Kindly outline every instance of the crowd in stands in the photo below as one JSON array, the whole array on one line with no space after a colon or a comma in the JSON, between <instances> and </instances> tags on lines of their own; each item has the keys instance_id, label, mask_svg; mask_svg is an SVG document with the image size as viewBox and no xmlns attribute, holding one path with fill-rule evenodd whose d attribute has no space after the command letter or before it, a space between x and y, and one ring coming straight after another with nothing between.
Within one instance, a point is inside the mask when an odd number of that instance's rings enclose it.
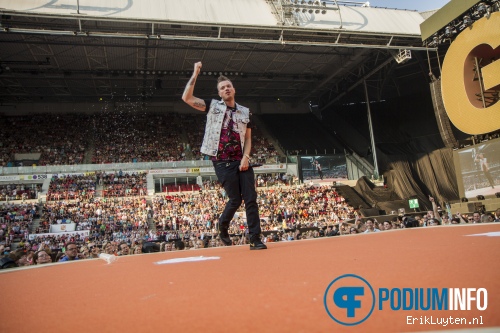
<instances>
[{"instance_id":1,"label":"crowd in stands","mask_svg":"<svg viewBox=\"0 0 500 333\"><path fill-rule=\"evenodd\" d=\"M203 158L203 156L200 151L201 143L203 141L205 122L206 124L206 116L203 114L185 114L179 115L179 119L181 127L185 129L187 148L190 155L190 159L195 160L199 160Z\"/></svg>"},{"instance_id":2,"label":"crowd in stands","mask_svg":"<svg viewBox=\"0 0 500 333\"><path fill-rule=\"evenodd\" d=\"M192 114L162 113L143 113L133 110L124 110L120 111L105 111L91 115L75 114L56 115L52 114L39 114L27 116L3 117L0 127L0 166L15 166L15 154L25 153L40 154L39 160L34 163L41 166L50 165L99 164L195 160L203 159L199 150L202 141L206 117L203 113ZM272 144L255 128L252 153L256 161L263 163L276 163L277 152Z\"/></svg>"},{"instance_id":3,"label":"crowd in stands","mask_svg":"<svg viewBox=\"0 0 500 333\"><path fill-rule=\"evenodd\" d=\"M33 219L38 217L39 206L34 203L28 203L16 204L5 202L0 205L0 245L9 247L16 239L27 239L29 234L32 233ZM3 254L1 251L0 255Z\"/></svg>"},{"instance_id":4,"label":"crowd in stands","mask_svg":"<svg viewBox=\"0 0 500 333\"><path fill-rule=\"evenodd\" d=\"M143 196L147 194L147 187L146 172L138 172L140 173L133 172L131 173L120 170L115 173L102 173L98 175L99 179L99 184L103 186L103 197L120 197L139 196Z\"/></svg>"},{"instance_id":5,"label":"crowd in stands","mask_svg":"<svg viewBox=\"0 0 500 333\"><path fill-rule=\"evenodd\" d=\"M299 180L297 176L293 176L288 174L275 174L277 175L269 174L256 174L257 187L261 187L284 186L288 186L295 185L299 184Z\"/></svg>"},{"instance_id":6,"label":"crowd in stands","mask_svg":"<svg viewBox=\"0 0 500 333\"><path fill-rule=\"evenodd\" d=\"M167 161L200 160L202 156L199 149L202 141L206 119L205 114L178 114L174 113L156 114L125 114L119 113L104 114L95 118L95 152L91 162L95 164L108 163L121 163ZM254 135L252 154L256 161L263 163L276 163L277 152L267 138L263 137L258 133Z\"/></svg>"},{"instance_id":7,"label":"crowd in stands","mask_svg":"<svg viewBox=\"0 0 500 333\"><path fill-rule=\"evenodd\" d=\"M0 185L0 201L26 200L32 199L36 199L38 194L41 190L41 184L10 184L8 185Z\"/></svg>"},{"instance_id":8,"label":"crowd in stands","mask_svg":"<svg viewBox=\"0 0 500 333\"><path fill-rule=\"evenodd\" d=\"M154 114L149 114L133 112L109 112L95 115L93 121L95 152L92 158L92 164L145 162L162 161L180 161L185 159L185 151L184 129L178 123L178 115L174 113Z\"/></svg>"},{"instance_id":9,"label":"crowd in stands","mask_svg":"<svg viewBox=\"0 0 500 333\"><path fill-rule=\"evenodd\" d=\"M279 162L279 156L278 152L268 137L263 134L259 127L254 124L252 131L252 157L256 162L264 164L275 164Z\"/></svg>"},{"instance_id":10,"label":"crowd in stands","mask_svg":"<svg viewBox=\"0 0 500 333\"><path fill-rule=\"evenodd\" d=\"M85 230L89 230L92 237L101 237L103 240L112 237L114 232L121 232L130 233L129 240L133 232L141 230L148 230L148 225L147 220L151 213L151 208L147 202L146 197L130 197L126 198L94 198L90 200L84 200L48 202L43 206L41 215L40 230L36 230L35 233L46 232L51 224L58 224L75 223L76 231ZM52 237L52 235L46 237Z\"/></svg>"},{"instance_id":11,"label":"crowd in stands","mask_svg":"<svg viewBox=\"0 0 500 333\"><path fill-rule=\"evenodd\" d=\"M0 207L0 252L9 257L10 263L17 266L96 258L102 253L118 256L151 252L184 250L223 246L218 236L218 217L225 205L227 198L223 189L216 181L205 181L199 191L157 195L151 198L145 196L110 198L77 196L75 200L65 200L49 201L40 207L33 203L19 204L4 203ZM360 211L351 205L330 185L315 185L258 187L258 198L264 243L349 235L417 227L428 227L465 223L500 222L500 209L494 213L474 212L471 216L459 214L449 217L447 212L439 212L435 204L433 210L422 214L399 216L389 220L361 216ZM234 245L246 244L248 233L243 208L240 208L230 225L229 232ZM51 225L60 225L75 223L76 232L48 233ZM16 250L10 251L10 247L16 239L20 241ZM119 174L107 177L114 180L127 179L125 174L120 179ZM33 230L34 217L40 217L39 226ZM98 177L103 183L106 176L98 173ZM70 184L77 180L71 179Z\"/></svg>"},{"instance_id":12,"label":"crowd in stands","mask_svg":"<svg viewBox=\"0 0 500 333\"><path fill-rule=\"evenodd\" d=\"M67 175L65 176L52 176L47 193L47 201L73 200L77 199L82 200L89 200L95 196L96 186L96 175Z\"/></svg>"},{"instance_id":13,"label":"crowd in stands","mask_svg":"<svg viewBox=\"0 0 500 333\"><path fill-rule=\"evenodd\" d=\"M257 187L265 187L282 186L297 185L299 182L298 177L285 174L279 174L275 175L271 174L257 174L256 177L256 183ZM166 184L161 187L161 192L173 193L172 192L190 192L198 191L202 189L207 190L214 190L216 186L216 182L204 181L202 185L194 184Z\"/></svg>"},{"instance_id":14,"label":"crowd in stands","mask_svg":"<svg viewBox=\"0 0 500 333\"><path fill-rule=\"evenodd\" d=\"M146 172L124 172L120 170L112 173L100 172L87 175L71 175L52 176L47 193L47 201L73 200L77 199L81 201L90 200L96 196L97 184L102 185L102 197L117 197L142 196L147 195L147 187Z\"/></svg>"},{"instance_id":15,"label":"crowd in stands","mask_svg":"<svg viewBox=\"0 0 500 333\"><path fill-rule=\"evenodd\" d=\"M0 134L0 166L14 166L15 154L40 153L37 165L70 165L83 163L84 155L87 145L87 141L88 133L90 129L88 125L88 117L84 115L72 114L61 115L49 114L36 114L28 116L1 117Z\"/></svg>"}]
</instances>

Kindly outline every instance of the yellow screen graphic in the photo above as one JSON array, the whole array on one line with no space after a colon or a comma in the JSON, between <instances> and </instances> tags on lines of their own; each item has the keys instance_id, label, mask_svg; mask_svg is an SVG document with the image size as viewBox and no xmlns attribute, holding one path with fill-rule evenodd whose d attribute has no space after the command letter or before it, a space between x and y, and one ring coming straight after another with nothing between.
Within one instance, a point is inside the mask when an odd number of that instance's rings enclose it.
<instances>
[{"instance_id":1,"label":"yellow screen graphic","mask_svg":"<svg viewBox=\"0 0 500 333\"><path fill-rule=\"evenodd\" d=\"M459 34L448 50L444 60L442 72L442 95L445 108L450 119L457 128L468 134L485 134L500 129L500 104L499 100L500 86L500 12L495 12L488 17L484 17L479 20Z\"/></svg>"}]
</instances>

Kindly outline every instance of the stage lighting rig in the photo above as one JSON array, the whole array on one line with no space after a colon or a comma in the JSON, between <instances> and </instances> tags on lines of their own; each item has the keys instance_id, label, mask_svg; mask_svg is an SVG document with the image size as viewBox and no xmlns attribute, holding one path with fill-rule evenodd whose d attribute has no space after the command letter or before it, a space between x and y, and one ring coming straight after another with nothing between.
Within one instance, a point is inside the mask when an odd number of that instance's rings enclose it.
<instances>
[{"instance_id":1,"label":"stage lighting rig","mask_svg":"<svg viewBox=\"0 0 500 333\"><path fill-rule=\"evenodd\" d=\"M407 50L406 49L402 50L399 50L398 54L394 56L395 59L398 64L402 64L407 62L407 61L411 60L412 56L411 54L411 50Z\"/></svg>"},{"instance_id":2,"label":"stage lighting rig","mask_svg":"<svg viewBox=\"0 0 500 333\"><path fill-rule=\"evenodd\" d=\"M426 45L429 47L437 47L442 42L442 38L439 37L437 33L436 33L427 41Z\"/></svg>"},{"instance_id":3,"label":"stage lighting rig","mask_svg":"<svg viewBox=\"0 0 500 333\"><path fill-rule=\"evenodd\" d=\"M465 15L463 18L463 25L464 27L468 27L471 26L473 21L472 20L470 16L469 15Z\"/></svg>"},{"instance_id":4,"label":"stage lighting rig","mask_svg":"<svg viewBox=\"0 0 500 333\"><path fill-rule=\"evenodd\" d=\"M328 10L338 10L338 6L335 1L328 1L333 3L331 4L337 6L327 6L327 1L314 1L308 0L310 1L300 0L302 1L294 0L281 0L281 7L286 11L291 13L295 12L296 13L300 13L300 12L304 13L308 12L310 14L314 13L317 14L326 14Z\"/></svg>"},{"instance_id":5,"label":"stage lighting rig","mask_svg":"<svg viewBox=\"0 0 500 333\"><path fill-rule=\"evenodd\" d=\"M488 16L493 12L500 11L500 0L485 0L475 5L450 22L441 29L436 32L426 40L424 41L424 45L431 47L436 47L441 44L447 42L451 43L458 34L460 32L467 28L472 28L475 21Z\"/></svg>"},{"instance_id":6,"label":"stage lighting rig","mask_svg":"<svg viewBox=\"0 0 500 333\"><path fill-rule=\"evenodd\" d=\"M445 30L444 34L446 38L450 38L457 34L457 31L454 26L450 25L449 24L446 28L445 26Z\"/></svg>"}]
</instances>

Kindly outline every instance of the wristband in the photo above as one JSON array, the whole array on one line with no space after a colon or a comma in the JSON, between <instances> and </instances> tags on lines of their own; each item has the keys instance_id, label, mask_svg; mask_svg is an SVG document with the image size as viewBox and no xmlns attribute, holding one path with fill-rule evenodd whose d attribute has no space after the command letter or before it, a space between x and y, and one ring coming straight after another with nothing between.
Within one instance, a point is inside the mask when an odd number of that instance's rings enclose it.
<instances>
[{"instance_id":1,"label":"wristband","mask_svg":"<svg viewBox=\"0 0 500 333\"><path fill-rule=\"evenodd\" d=\"M248 158L249 161L251 159L249 155L248 154L244 154L244 156Z\"/></svg>"}]
</instances>

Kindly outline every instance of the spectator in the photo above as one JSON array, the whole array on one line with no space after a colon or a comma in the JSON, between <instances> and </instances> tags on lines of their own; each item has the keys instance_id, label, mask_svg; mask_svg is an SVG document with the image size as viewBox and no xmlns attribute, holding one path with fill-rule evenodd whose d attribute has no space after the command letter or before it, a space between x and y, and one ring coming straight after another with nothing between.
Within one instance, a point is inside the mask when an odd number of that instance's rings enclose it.
<instances>
[{"instance_id":1,"label":"spectator","mask_svg":"<svg viewBox=\"0 0 500 333\"><path fill-rule=\"evenodd\" d=\"M61 262L77 260L83 259L82 258L81 254L78 253L78 248L77 244L73 242L70 242L66 244L65 252L64 255L57 261Z\"/></svg>"},{"instance_id":2,"label":"spectator","mask_svg":"<svg viewBox=\"0 0 500 333\"><path fill-rule=\"evenodd\" d=\"M82 259L86 259L90 258L90 253L89 248L85 245L83 246L81 246L79 250Z\"/></svg>"},{"instance_id":3,"label":"spectator","mask_svg":"<svg viewBox=\"0 0 500 333\"><path fill-rule=\"evenodd\" d=\"M479 211L474 211L473 214L472 219L472 223L482 223L481 219L481 215Z\"/></svg>"},{"instance_id":4,"label":"spectator","mask_svg":"<svg viewBox=\"0 0 500 333\"><path fill-rule=\"evenodd\" d=\"M103 252L107 254L115 254L114 244L113 244L110 242L105 241L102 245Z\"/></svg>"},{"instance_id":5,"label":"spectator","mask_svg":"<svg viewBox=\"0 0 500 333\"><path fill-rule=\"evenodd\" d=\"M120 256L129 255L130 253L130 249L129 245L125 242L123 242L119 244L119 250L118 255Z\"/></svg>"},{"instance_id":6,"label":"spectator","mask_svg":"<svg viewBox=\"0 0 500 333\"><path fill-rule=\"evenodd\" d=\"M337 236L338 234L337 230L332 227L333 226L329 226L328 225L327 230L325 234L326 237L330 237Z\"/></svg>"},{"instance_id":7,"label":"spectator","mask_svg":"<svg viewBox=\"0 0 500 333\"><path fill-rule=\"evenodd\" d=\"M11 261L15 263L15 267L29 266L31 263L27 260L27 256L22 249L17 249L17 250L10 252L6 257L10 259Z\"/></svg>"},{"instance_id":8,"label":"spectator","mask_svg":"<svg viewBox=\"0 0 500 333\"><path fill-rule=\"evenodd\" d=\"M494 222L500 222L500 208L499 208L495 211L495 215Z\"/></svg>"},{"instance_id":9,"label":"spectator","mask_svg":"<svg viewBox=\"0 0 500 333\"><path fill-rule=\"evenodd\" d=\"M34 258L34 263L35 265L39 265L43 264L52 263L52 259L50 250L38 250L34 255L33 260Z\"/></svg>"},{"instance_id":10,"label":"spectator","mask_svg":"<svg viewBox=\"0 0 500 333\"><path fill-rule=\"evenodd\" d=\"M375 221L373 219L369 218L368 218L365 223L367 228L364 232L365 233L380 232L380 230L375 228L374 225L375 225Z\"/></svg>"},{"instance_id":11,"label":"spectator","mask_svg":"<svg viewBox=\"0 0 500 333\"><path fill-rule=\"evenodd\" d=\"M12 268L19 267L17 263L16 264L16 260L11 257L10 254L9 255L5 257L0 260L0 269L7 269Z\"/></svg>"},{"instance_id":12,"label":"spectator","mask_svg":"<svg viewBox=\"0 0 500 333\"><path fill-rule=\"evenodd\" d=\"M392 230L393 227L391 222L387 220L383 222L383 230L387 231L388 230Z\"/></svg>"},{"instance_id":13,"label":"spectator","mask_svg":"<svg viewBox=\"0 0 500 333\"><path fill-rule=\"evenodd\" d=\"M440 223L437 219L433 218L429 219L427 221L427 226L439 226L440 224Z\"/></svg>"},{"instance_id":14,"label":"spectator","mask_svg":"<svg viewBox=\"0 0 500 333\"><path fill-rule=\"evenodd\" d=\"M493 213L485 213L481 215L481 223L490 223L494 221L494 217Z\"/></svg>"},{"instance_id":15,"label":"spectator","mask_svg":"<svg viewBox=\"0 0 500 333\"><path fill-rule=\"evenodd\" d=\"M99 258L100 251L99 247L95 244L89 244L89 248L90 252L89 258Z\"/></svg>"},{"instance_id":16,"label":"spectator","mask_svg":"<svg viewBox=\"0 0 500 333\"><path fill-rule=\"evenodd\" d=\"M349 229L349 234L357 234L359 233L358 229L353 226L352 225Z\"/></svg>"}]
</instances>

